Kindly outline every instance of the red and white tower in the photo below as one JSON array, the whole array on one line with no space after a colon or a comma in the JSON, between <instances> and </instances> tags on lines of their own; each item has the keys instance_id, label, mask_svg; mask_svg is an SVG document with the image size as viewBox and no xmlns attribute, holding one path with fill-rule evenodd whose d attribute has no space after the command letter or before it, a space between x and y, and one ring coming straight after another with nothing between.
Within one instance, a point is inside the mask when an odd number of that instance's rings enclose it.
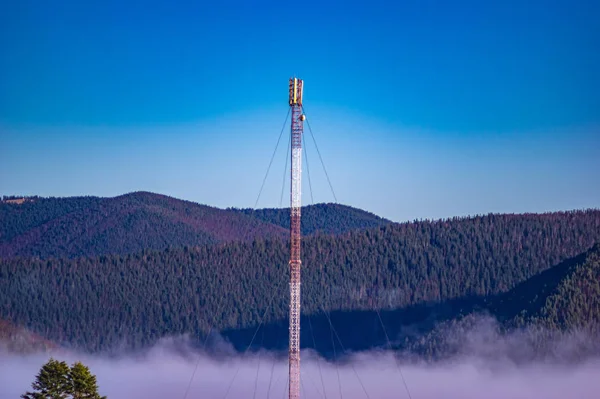
<instances>
[{"instance_id":1,"label":"red and white tower","mask_svg":"<svg viewBox=\"0 0 600 399\"><path fill-rule=\"evenodd\" d=\"M296 78L289 78L289 102L292 117L291 124L291 203L290 226L290 301L289 324L289 399L300 399L300 333L301 273L300 245L301 239L300 229L301 211L301 168L303 123L305 117L302 111L303 81Z\"/></svg>"}]
</instances>

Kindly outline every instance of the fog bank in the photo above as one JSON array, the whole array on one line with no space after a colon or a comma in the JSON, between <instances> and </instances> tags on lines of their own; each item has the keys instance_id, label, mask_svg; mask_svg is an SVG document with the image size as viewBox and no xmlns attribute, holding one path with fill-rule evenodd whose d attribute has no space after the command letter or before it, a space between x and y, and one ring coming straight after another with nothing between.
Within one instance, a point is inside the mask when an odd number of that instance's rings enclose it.
<instances>
[{"instance_id":1,"label":"fog bank","mask_svg":"<svg viewBox=\"0 0 600 399\"><path fill-rule=\"evenodd\" d=\"M302 350L302 398L328 398L347 398L399 399L408 398L403 378L413 399L559 399L567 398L588 399L597 398L600 391L600 342L594 336L578 331L558 333L537 328L501 334L495 318L474 315L447 327L441 327L434 336L436 342L441 342L454 354L435 362L427 362L410 352L397 359L388 351L372 351L345 355L342 361L336 363L327 361L311 350ZM286 398L287 380L287 353L255 352L244 355L237 353L227 341L216 333L209 339L209 352L198 352L186 337L162 339L152 348L144 352L131 353L124 350L94 355L64 350L26 355L16 354L0 348L0 399L17 398L29 389L40 368L51 356L68 362L83 361L97 377L101 393L111 399L145 398L150 399L183 398L189 385L188 398L218 399L231 398ZM543 348L543 355L539 357L538 349Z\"/></svg>"},{"instance_id":2,"label":"fog bank","mask_svg":"<svg viewBox=\"0 0 600 399\"><path fill-rule=\"evenodd\" d=\"M81 359L97 376L101 394L111 399L142 398L154 399L171 398L183 398L196 364L197 369L187 398L224 398L231 384L227 398L253 398L256 383L256 398L284 398L287 379L287 365L285 357L263 352L244 356L228 356L222 359L196 353L182 355L181 348L174 350L172 341L165 340L143 355L131 355L114 358L63 352L52 354L57 358L71 363ZM525 365L515 365L472 356L433 364L404 364L400 367L413 399L506 399L596 398L600 388L600 358L576 365L566 365L536 362ZM336 365L325 361L309 351L302 351L302 382L303 398L322 398L323 384L328 398L339 398L341 389L342 397L349 399L366 398L361 381L370 398L408 398L398 366L389 352L373 352L353 355L343 364ZM50 354L19 355L3 352L0 356L0 399L17 398L28 389L35 376Z\"/></svg>"}]
</instances>

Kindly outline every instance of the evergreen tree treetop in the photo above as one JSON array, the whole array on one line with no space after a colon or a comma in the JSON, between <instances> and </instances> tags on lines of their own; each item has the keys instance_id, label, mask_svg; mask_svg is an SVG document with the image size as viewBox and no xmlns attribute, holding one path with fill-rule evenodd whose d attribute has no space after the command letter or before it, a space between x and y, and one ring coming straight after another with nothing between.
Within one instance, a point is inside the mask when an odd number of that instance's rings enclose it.
<instances>
[{"instance_id":1,"label":"evergreen tree treetop","mask_svg":"<svg viewBox=\"0 0 600 399\"><path fill-rule=\"evenodd\" d=\"M70 368L67 363L50 358L48 362L43 365L35 380L32 384L33 392L27 392L20 397L23 399L106 399L106 397L101 397L98 392L96 376L91 373L88 367L79 362L74 363Z\"/></svg>"}]
</instances>

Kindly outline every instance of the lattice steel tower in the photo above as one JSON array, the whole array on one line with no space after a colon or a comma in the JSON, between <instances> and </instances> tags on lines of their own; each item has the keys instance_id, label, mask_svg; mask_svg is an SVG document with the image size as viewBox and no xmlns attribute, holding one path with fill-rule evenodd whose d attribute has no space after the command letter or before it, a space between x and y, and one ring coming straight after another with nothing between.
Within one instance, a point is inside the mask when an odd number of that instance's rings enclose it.
<instances>
[{"instance_id":1,"label":"lattice steel tower","mask_svg":"<svg viewBox=\"0 0 600 399\"><path fill-rule=\"evenodd\" d=\"M301 236L300 231L301 209L301 166L303 123L305 119L302 109L303 81L296 78L289 78L289 103L292 115L291 124L291 198L290 231L290 301L289 324L289 399L300 399L300 322L301 274L300 246Z\"/></svg>"}]
</instances>

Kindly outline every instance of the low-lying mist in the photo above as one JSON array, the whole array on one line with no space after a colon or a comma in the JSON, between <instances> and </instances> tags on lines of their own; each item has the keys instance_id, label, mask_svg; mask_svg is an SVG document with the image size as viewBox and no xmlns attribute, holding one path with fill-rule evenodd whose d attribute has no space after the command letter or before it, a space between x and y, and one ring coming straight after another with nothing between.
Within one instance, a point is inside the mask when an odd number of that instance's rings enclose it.
<instances>
[{"instance_id":1,"label":"low-lying mist","mask_svg":"<svg viewBox=\"0 0 600 399\"><path fill-rule=\"evenodd\" d=\"M532 351L530 339L521 333L498 336L489 320L483 319L467 331L453 332L452 341L464 343L464 347L453 356L437 362L427 362L413 355L407 355L396 360L390 352L376 350L348 355L340 362L328 362L310 350L302 351L302 398L409 398L403 378L413 399L506 399L597 398L600 391L600 357L588 356L576 363L568 353L597 345L596 341L579 333L565 334L551 344L562 356L538 357L530 361L514 361L514 351ZM28 390L40 368L51 355L70 364L78 360L89 366L98 379L101 394L111 399L140 398L154 399L165 398L183 398L193 375L187 398L286 398L287 380L287 359L285 353L259 352L237 354L223 341L215 343L209 354L194 351L184 338L164 339L147 352L112 355L91 355L66 351L25 355L0 351L0 399L16 398Z\"/></svg>"}]
</instances>

